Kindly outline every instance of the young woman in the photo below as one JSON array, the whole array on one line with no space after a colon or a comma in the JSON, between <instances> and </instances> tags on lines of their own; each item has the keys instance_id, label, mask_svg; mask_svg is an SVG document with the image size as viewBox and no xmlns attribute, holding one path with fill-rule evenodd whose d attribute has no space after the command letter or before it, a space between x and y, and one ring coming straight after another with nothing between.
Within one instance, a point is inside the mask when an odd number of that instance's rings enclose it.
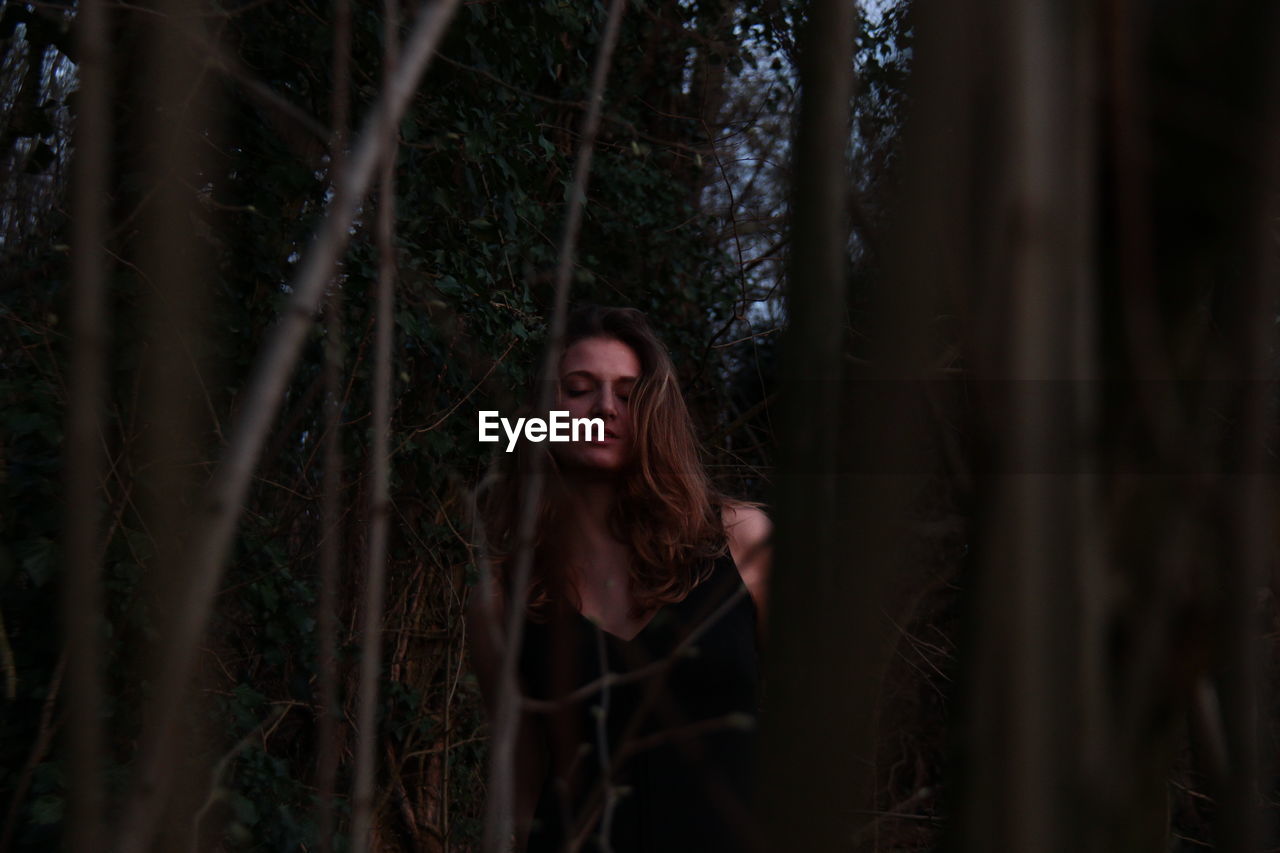
<instances>
[{"instance_id":1,"label":"young woman","mask_svg":"<svg viewBox=\"0 0 1280 853\"><path fill-rule=\"evenodd\" d=\"M691 853L750 851L753 738L758 709L758 648L764 632L770 522L757 507L723 498L708 480L669 356L638 310L589 306L571 313L559 369L556 410L605 421L604 440L523 445L522 452L549 454L548 492L540 509L519 669L524 705L516 764L517 850ZM473 595L468 613L472 660L491 711L503 649L492 642L492 617L502 626L514 562L520 466L489 496L486 526L496 582L489 596Z\"/></svg>"}]
</instances>

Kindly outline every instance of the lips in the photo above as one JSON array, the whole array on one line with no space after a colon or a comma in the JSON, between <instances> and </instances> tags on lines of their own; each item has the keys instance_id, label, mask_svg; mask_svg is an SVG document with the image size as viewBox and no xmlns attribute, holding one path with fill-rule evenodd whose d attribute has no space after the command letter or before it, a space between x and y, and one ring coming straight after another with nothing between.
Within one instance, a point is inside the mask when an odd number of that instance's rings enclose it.
<instances>
[{"instance_id":1,"label":"lips","mask_svg":"<svg viewBox=\"0 0 1280 853\"><path fill-rule=\"evenodd\" d=\"M614 432L610 430L606 429L604 432L604 438L610 438L619 439L620 437Z\"/></svg>"}]
</instances>

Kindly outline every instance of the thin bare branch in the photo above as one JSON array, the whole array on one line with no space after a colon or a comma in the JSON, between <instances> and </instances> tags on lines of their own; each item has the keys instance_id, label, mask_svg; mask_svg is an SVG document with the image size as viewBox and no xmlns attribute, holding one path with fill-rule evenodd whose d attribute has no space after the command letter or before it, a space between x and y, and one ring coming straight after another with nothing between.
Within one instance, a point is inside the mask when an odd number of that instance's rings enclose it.
<instances>
[{"instance_id":1,"label":"thin bare branch","mask_svg":"<svg viewBox=\"0 0 1280 853\"><path fill-rule=\"evenodd\" d=\"M221 783L228 769L237 756L246 749L255 738L272 729L289 710L294 705L284 704L276 709L273 714L247 733L225 754L215 763L210 778L209 792L204 802L194 815L192 824L191 853L200 853L200 828L205 818L219 800L226 795Z\"/></svg>"},{"instance_id":2,"label":"thin bare branch","mask_svg":"<svg viewBox=\"0 0 1280 853\"><path fill-rule=\"evenodd\" d=\"M337 593L342 542L342 471L344 463L341 444L343 399L342 376L342 292L340 287L341 263L337 262L326 305L325 363L323 372L326 426L323 438L322 529L317 610L319 716L317 730L317 774L318 800L317 841L320 853L332 853L335 825L333 803L337 785L339 700L336 637L338 628ZM336 0L334 15L334 87L331 95L333 174L344 173L349 119L349 89L347 83L350 62L351 12L349 0Z\"/></svg>"},{"instance_id":3,"label":"thin bare branch","mask_svg":"<svg viewBox=\"0 0 1280 853\"><path fill-rule=\"evenodd\" d=\"M624 673L606 672L598 678L584 684L556 700L537 700L525 698L522 703L523 708L534 711L554 713L562 710L566 706L579 702L599 692L615 687L644 681L671 667L685 655L706 632L729 613L748 592L744 586L728 597L695 629L687 635L664 657Z\"/></svg>"},{"instance_id":4,"label":"thin bare branch","mask_svg":"<svg viewBox=\"0 0 1280 853\"><path fill-rule=\"evenodd\" d=\"M12 786L12 793L3 828L0 832L0 853L8 853L11 849L12 838L37 766L43 761L52 743L56 731L61 721L54 718L61 687L68 662L68 656L65 650L54 670L42 709L39 726L26 761L16 777L16 781Z\"/></svg>"}]
</instances>

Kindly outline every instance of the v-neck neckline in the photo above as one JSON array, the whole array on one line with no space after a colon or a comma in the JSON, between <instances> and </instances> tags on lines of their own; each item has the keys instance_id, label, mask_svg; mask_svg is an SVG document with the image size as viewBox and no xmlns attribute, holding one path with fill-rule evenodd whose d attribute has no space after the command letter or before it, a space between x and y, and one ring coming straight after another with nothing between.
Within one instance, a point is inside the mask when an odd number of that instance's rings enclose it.
<instances>
[{"instance_id":1,"label":"v-neck neckline","mask_svg":"<svg viewBox=\"0 0 1280 853\"><path fill-rule=\"evenodd\" d=\"M665 604L655 610L637 632L629 639L625 638L606 629L576 608L571 608L583 622L598 630L609 637L621 643L630 644L637 642L653 623L655 619L671 605Z\"/></svg>"},{"instance_id":2,"label":"v-neck neckline","mask_svg":"<svg viewBox=\"0 0 1280 853\"><path fill-rule=\"evenodd\" d=\"M688 601L698 589L711 583L714 577L718 577L720 568L718 559L710 574L700 583L695 585L683 598L678 601L666 603L656 609L636 633L629 639L624 638L608 630L588 617L575 607L569 607L582 622L600 631L608 637L624 644L634 644L648 631L658 617L663 615L669 608L680 605Z\"/></svg>"}]
</instances>

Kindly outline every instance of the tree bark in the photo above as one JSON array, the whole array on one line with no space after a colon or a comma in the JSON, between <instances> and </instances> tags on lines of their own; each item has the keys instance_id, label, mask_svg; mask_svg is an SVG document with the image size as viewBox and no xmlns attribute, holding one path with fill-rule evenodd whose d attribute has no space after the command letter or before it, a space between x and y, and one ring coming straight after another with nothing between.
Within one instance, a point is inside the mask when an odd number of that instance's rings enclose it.
<instances>
[{"instance_id":1,"label":"tree bark","mask_svg":"<svg viewBox=\"0 0 1280 853\"><path fill-rule=\"evenodd\" d=\"M879 669L879 635L885 624L879 595L892 540L871 528L880 519L875 492L894 478L868 476L859 456L875 427L841 435L848 406L843 368L846 327L848 226L844 216L854 40L854 4L817 0L809 6L799 54L801 98L792 158L791 246L786 287L787 325L781 353L779 469L776 484L777 545L771 589L769 642L764 663L766 697L763 711L759 803L765 849L826 851L847 848L867 807L873 783L873 719Z\"/></svg>"},{"instance_id":2,"label":"tree bark","mask_svg":"<svg viewBox=\"0 0 1280 853\"><path fill-rule=\"evenodd\" d=\"M394 335L394 294L396 278L395 237L395 167L398 148L398 124L384 129L376 227L379 262L375 331L376 335L372 413L371 488L369 512L369 551L365 582L358 697L357 740L352 825L352 848L355 853L364 853L369 847L374 805L379 687L390 501L390 429L392 369L392 342ZM398 61L399 16L397 0L384 0L384 72L387 80L393 79Z\"/></svg>"},{"instance_id":3,"label":"tree bark","mask_svg":"<svg viewBox=\"0 0 1280 853\"><path fill-rule=\"evenodd\" d=\"M99 0L83 0L76 18L80 87L74 142L73 249L72 341L67 438L67 503L66 526L67 570L63 586L63 618L66 635L68 740L71 800L68 849L76 853L94 852L102 837L104 736L102 718L105 699L101 628L104 617L100 561L104 409L106 398L108 316L106 305L105 204L111 130L108 111L110 68L105 5Z\"/></svg>"}]
</instances>

